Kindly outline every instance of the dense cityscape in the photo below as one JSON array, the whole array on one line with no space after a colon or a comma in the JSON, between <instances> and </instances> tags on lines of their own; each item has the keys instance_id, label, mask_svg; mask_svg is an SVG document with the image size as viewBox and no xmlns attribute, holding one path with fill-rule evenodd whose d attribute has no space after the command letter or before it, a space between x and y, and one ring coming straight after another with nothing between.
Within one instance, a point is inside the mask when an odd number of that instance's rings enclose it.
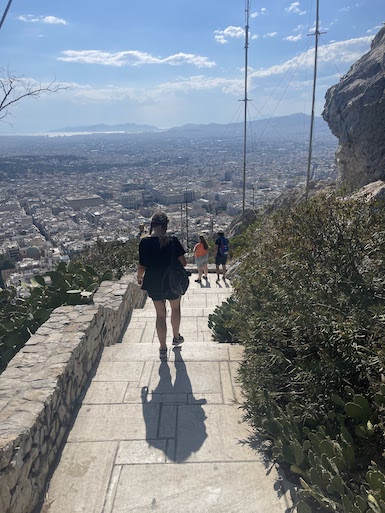
<instances>
[{"instance_id":1,"label":"dense cityscape","mask_svg":"<svg viewBox=\"0 0 385 513\"><path fill-rule=\"evenodd\" d=\"M158 209L166 210L171 220L170 230L178 235L188 249L195 243L200 232L210 235L220 228L226 230L234 217L242 211L243 197L243 147L240 135L222 137L181 135L160 132L136 134L119 133L78 135L55 137L0 137L0 179L2 183L0 208L1 238L1 254L15 263L15 268L2 271L4 283L17 286L35 274L51 270L60 260L68 261L72 256L97 240L110 241L117 240L126 241L137 236L139 223L148 226L151 215ZM307 164L308 142L297 138L270 138L247 151L245 204L248 209L267 204L284 191L304 184ZM336 140L329 135L318 138L313 150L312 171L314 180L332 180L336 179L334 159Z\"/></svg>"}]
</instances>

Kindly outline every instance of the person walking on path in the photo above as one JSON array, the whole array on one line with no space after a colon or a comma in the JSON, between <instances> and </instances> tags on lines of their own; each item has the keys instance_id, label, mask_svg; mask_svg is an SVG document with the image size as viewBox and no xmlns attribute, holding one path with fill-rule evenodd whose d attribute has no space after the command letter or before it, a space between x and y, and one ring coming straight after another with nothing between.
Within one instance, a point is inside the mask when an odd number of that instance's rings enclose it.
<instances>
[{"instance_id":1,"label":"person walking on path","mask_svg":"<svg viewBox=\"0 0 385 513\"><path fill-rule=\"evenodd\" d=\"M194 247L194 252L195 262L197 266L198 272L198 279L194 282L201 283L203 273L204 273L204 277L207 282L208 280L208 244L204 234L199 234L199 241Z\"/></svg>"},{"instance_id":2,"label":"person walking on path","mask_svg":"<svg viewBox=\"0 0 385 513\"><path fill-rule=\"evenodd\" d=\"M139 231L136 237L140 240L141 239L148 236L148 231L145 225L145 224L142 223L138 225Z\"/></svg>"},{"instance_id":3,"label":"person walking on path","mask_svg":"<svg viewBox=\"0 0 385 513\"><path fill-rule=\"evenodd\" d=\"M222 264L222 278L225 282L226 276L226 266L229 249L229 243L228 239L224 235L223 229L217 232L218 237L215 242L215 253L214 255L215 259L217 279L216 281L219 282L220 278L220 267Z\"/></svg>"},{"instance_id":4,"label":"person walking on path","mask_svg":"<svg viewBox=\"0 0 385 513\"><path fill-rule=\"evenodd\" d=\"M166 339L167 335L166 312L166 300L169 301L171 308L171 324L173 332L173 339L172 344L175 346L183 343L184 339L179 332L181 317L180 303L181 297L170 291L163 290L162 284L164 275L172 256L179 260L182 265L186 267L185 251L178 239L174 236L170 238L166 233L169 220L165 212L159 211L152 216L150 227L150 236L141 239L139 245L139 263L137 277L138 284L145 290L153 301L156 312L156 328L160 346L159 353L161 358L167 357L167 348Z\"/></svg>"}]
</instances>

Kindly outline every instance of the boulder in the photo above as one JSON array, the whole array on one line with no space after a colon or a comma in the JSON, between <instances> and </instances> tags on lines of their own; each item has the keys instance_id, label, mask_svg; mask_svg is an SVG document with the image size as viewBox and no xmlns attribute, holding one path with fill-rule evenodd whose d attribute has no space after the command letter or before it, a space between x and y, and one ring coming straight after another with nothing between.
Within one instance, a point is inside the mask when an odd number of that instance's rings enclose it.
<instances>
[{"instance_id":1,"label":"boulder","mask_svg":"<svg viewBox=\"0 0 385 513\"><path fill-rule=\"evenodd\" d=\"M378 33L372 42L370 51L353 64L348 73L335 85L327 91L325 107L322 116L328 124L332 132L339 140L339 147L336 154L339 176L342 183L353 189L372 182L385 179L385 26Z\"/></svg>"}]
</instances>

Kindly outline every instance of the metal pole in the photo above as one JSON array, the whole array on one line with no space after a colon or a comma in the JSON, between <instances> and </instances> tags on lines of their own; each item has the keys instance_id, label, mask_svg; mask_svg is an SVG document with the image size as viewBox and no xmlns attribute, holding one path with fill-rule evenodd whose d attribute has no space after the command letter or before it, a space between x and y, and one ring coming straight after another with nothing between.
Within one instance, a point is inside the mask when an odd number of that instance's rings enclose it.
<instances>
[{"instance_id":1,"label":"metal pole","mask_svg":"<svg viewBox=\"0 0 385 513\"><path fill-rule=\"evenodd\" d=\"M312 154L313 135L314 125L314 118L315 98L316 90L317 68L318 47L319 29L319 0L317 0L316 9L316 18L315 41L315 50L314 69L313 82L312 105L310 129L309 151L308 156L307 175L305 195L305 201L309 200L308 199L310 182L310 177Z\"/></svg>"},{"instance_id":2,"label":"metal pole","mask_svg":"<svg viewBox=\"0 0 385 513\"><path fill-rule=\"evenodd\" d=\"M185 199L186 217L186 247L187 251L189 247L189 240L188 223L188 205L187 194L187 190L186 188Z\"/></svg>"},{"instance_id":3,"label":"metal pole","mask_svg":"<svg viewBox=\"0 0 385 513\"><path fill-rule=\"evenodd\" d=\"M180 227L181 231L181 241L183 241L183 204L181 201L180 208L180 215L181 217L180 216L181 229Z\"/></svg>"},{"instance_id":4,"label":"metal pole","mask_svg":"<svg viewBox=\"0 0 385 513\"><path fill-rule=\"evenodd\" d=\"M248 44L249 32L249 10L250 0L246 0L246 14L245 37L245 63L244 86L244 92L245 90L244 99L244 139L243 156L244 154L243 163L243 187L242 210L242 224L244 224L245 218L245 207L246 185L246 161L247 139L247 113L248 91L248 50L249 42Z\"/></svg>"},{"instance_id":5,"label":"metal pole","mask_svg":"<svg viewBox=\"0 0 385 513\"><path fill-rule=\"evenodd\" d=\"M9 0L5 10L2 17L0 21L0 31L2 27L2 26L7 15L7 14L12 2L12 0Z\"/></svg>"}]
</instances>

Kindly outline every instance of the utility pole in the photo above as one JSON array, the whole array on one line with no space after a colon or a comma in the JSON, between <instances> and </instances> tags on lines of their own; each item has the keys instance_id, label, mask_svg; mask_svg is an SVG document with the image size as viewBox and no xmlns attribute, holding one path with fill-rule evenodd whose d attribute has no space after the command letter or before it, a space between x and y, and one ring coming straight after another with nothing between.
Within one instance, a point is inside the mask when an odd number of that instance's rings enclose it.
<instances>
[{"instance_id":1,"label":"utility pole","mask_svg":"<svg viewBox=\"0 0 385 513\"><path fill-rule=\"evenodd\" d=\"M189 241L188 222L188 204L187 187L186 189L185 196L185 200L186 218L186 248L188 251L189 247Z\"/></svg>"},{"instance_id":2,"label":"utility pole","mask_svg":"<svg viewBox=\"0 0 385 513\"><path fill-rule=\"evenodd\" d=\"M183 231L184 233L183 226L183 204L181 201L180 208L180 223L181 237L182 242L183 240Z\"/></svg>"},{"instance_id":3,"label":"utility pole","mask_svg":"<svg viewBox=\"0 0 385 513\"><path fill-rule=\"evenodd\" d=\"M245 10L246 12L245 35L245 63L244 86L244 106L244 141L243 156L244 154L243 163L243 186L242 209L242 225L244 225L245 217L245 207L246 185L246 162L247 140L247 113L248 93L248 58L249 36L249 20L250 4L250 0L246 0L246 6Z\"/></svg>"},{"instance_id":4,"label":"utility pole","mask_svg":"<svg viewBox=\"0 0 385 513\"><path fill-rule=\"evenodd\" d=\"M12 2L12 0L9 0L6 7L2 17L0 21L0 29L1 29L7 15L7 14Z\"/></svg>"},{"instance_id":5,"label":"utility pole","mask_svg":"<svg viewBox=\"0 0 385 513\"><path fill-rule=\"evenodd\" d=\"M320 33L319 30L319 0L317 0L316 7L316 21L315 34L310 34L315 36L315 49L314 68L313 81L312 104L310 131L309 149L308 156L307 174L305 196L305 201L309 201L308 200L310 181L311 170L312 150L313 141L314 121L314 113L315 103L316 87L317 71L318 49L318 41Z\"/></svg>"}]
</instances>

